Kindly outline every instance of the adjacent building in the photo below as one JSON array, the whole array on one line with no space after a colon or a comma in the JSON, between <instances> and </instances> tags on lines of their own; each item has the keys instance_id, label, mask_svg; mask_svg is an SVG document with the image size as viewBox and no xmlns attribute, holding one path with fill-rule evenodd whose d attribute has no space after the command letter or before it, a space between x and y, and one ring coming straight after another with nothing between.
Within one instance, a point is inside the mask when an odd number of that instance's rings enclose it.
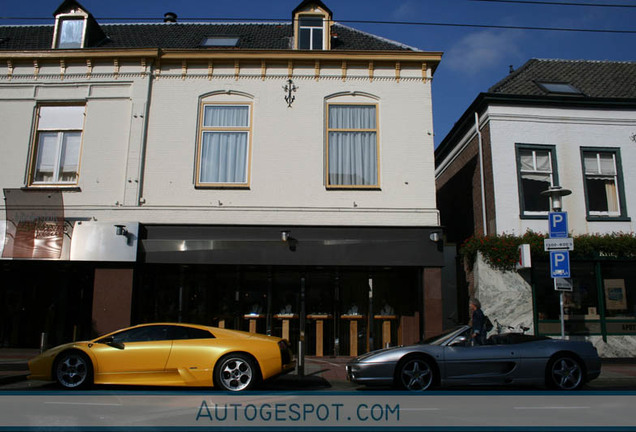
<instances>
[{"instance_id":1,"label":"adjacent building","mask_svg":"<svg viewBox=\"0 0 636 432\"><path fill-rule=\"evenodd\" d=\"M571 235L622 233L634 233L636 176L632 167L636 161L636 62L546 60L533 59L478 96L435 151L438 206L449 241L459 244L472 235L523 234L527 231L547 232L550 201L541 192L556 184L571 190L572 194L563 198L563 209L568 212ZM636 347L636 276L634 261L599 255L570 263L574 290L566 295L567 332L572 335L585 335L598 341L605 355L632 355ZM474 287L484 304L497 314L502 322L516 323L523 322L541 334L560 334L559 299L553 287L548 262L533 262L531 271L514 281L509 274L501 279L506 286L494 286L492 275L480 280L482 287Z\"/></svg>"},{"instance_id":2,"label":"adjacent building","mask_svg":"<svg viewBox=\"0 0 636 432\"><path fill-rule=\"evenodd\" d=\"M174 13L167 13L163 23L102 24L77 1L67 0L54 13L55 25L0 26L0 149L0 185L6 198L0 206L0 236L4 235L0 295L2 326L0 345L37 347L44 332L50 344L90 336L130 324L160 320L204 323L274 334L287 333L292 341L305 339L312 354L315 340L314 320L324 326L324 353L348 354L357 342L361 351L383 345L388 334L392 344L411 341L441 331L441 269L443 265L440 222L436 204L431 82L442 53L423 51L337 23L330 9L320 1L303 1L283 23L182 23Z\"/></svg>"}]
</instances>

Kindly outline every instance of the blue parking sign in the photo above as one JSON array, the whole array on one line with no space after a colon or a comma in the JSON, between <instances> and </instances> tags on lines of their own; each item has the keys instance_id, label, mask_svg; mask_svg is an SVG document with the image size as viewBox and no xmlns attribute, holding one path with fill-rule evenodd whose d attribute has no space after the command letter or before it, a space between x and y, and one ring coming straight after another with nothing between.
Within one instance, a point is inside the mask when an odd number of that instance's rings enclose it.
<instances>
[{"instance_id":1,"label":"blue parking sign","mask_svg":"<svg viewBox=\"0 0 636 432\"><path fill-rule=\"evenodd\" d=\"M550 251L550 262L551 278L570 278L570 270L569 251Z\"/></svg>"},{"instance_id":2,"label":"blue parking sign","mask_svg":"<svg viewBox=\"0 0 636 432\"><path fill-rule=\"evenodd\" d=\"M567 238L569 234L568 227L567 212L549 212L549 238Z\"/></svg>"}]
</instances>

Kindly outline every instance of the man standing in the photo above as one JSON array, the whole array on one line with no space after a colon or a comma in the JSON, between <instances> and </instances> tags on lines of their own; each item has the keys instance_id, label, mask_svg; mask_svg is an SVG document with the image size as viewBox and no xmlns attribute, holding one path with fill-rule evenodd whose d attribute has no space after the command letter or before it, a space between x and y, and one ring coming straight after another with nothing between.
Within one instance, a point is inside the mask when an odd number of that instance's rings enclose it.
<instances>
[{"instance_id":1,"label":"man standing","mask_svg":"<svg viewBox=\"0 0 636 432\"><path fill-rule=\"evenodd\" d=\"M485 317L483 312L481 309L481 304L478 299L472 298L470 301L469 305L472 315L472 321L471 319L472 327L471 336L473 345L484 345L486 337L486 332L484 328L485 321Z\"/></svg>"}]
</instances>

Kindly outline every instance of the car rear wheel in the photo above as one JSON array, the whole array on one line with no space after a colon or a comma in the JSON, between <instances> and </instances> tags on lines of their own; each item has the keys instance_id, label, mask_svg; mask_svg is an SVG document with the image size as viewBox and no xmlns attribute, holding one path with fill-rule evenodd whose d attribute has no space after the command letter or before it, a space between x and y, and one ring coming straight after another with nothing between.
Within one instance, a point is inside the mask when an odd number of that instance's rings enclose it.
<instances>
[{"instance_id":1,"label":"car rear wheel","mask_svg":"<svg viewBox=\"0 0 636 432\"><path fill-rule=\"evenodd\" d=\"M93 369L90 359L83 353L75 351L62 353L55 363L54 370L54 377L60 386L66 389L79 389L88 387L92 383Z\"/></svg>"},{"instance_id":2,"label":"car rear wheel","mask_svg":"<svg viewBox=\"0 0 636 432\"><path fill-rule=\"evenodd\" d=\"M575 390L581 387L584 381L583 376L583 370L579 361L571 356L565 355L557 357L550 362L548 366L548 385L553 388L560 390Z\"/></svg>"},{"instance_id":3,"label":"car rear wheel","mask_svg":"<svg viewBox=\"0 0 636 432\"><path fill-rule=\"evenodd\" d=\"M215 385L223 390L230 391L241 391L250 389L255 385L258 376L256 368L252 359L244 354L230 354L219 361L215 369L214 377Z\"/></svg>"},{"instance_id":4,"label":"car rear wheel","mask_svg":"<svg viewBox=\"0 0 636 432\"><path fill-rule=\"evenodd\" d=\"M422 391L430 389L433 385L435 381L435 370L429 360L419 357L414 357L401 362L398 366L396 379L398 387L404 389L411 391Z\"/></svg>"}]
</instances>

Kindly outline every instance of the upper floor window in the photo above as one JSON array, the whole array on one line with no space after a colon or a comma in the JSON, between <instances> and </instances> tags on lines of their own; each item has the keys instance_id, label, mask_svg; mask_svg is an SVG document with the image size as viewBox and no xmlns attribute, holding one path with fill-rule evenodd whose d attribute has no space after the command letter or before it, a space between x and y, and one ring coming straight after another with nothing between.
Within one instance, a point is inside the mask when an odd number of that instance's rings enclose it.
<instances>
[{"instance_id":1,"label":"upper floor window","mask_svg":"<svg viewBox=\"0 0 636 432\"><path fill-rule=\"evenodd\" d=\"M301 16L299 19L299 31L298 35L299 39L298 44L299 49L315 50L319 50L323 49L323 41L324 37L323 20L322 16Z\"/></svg>"},{"instance_id":2,"label":"upper floor window","mask_svg":"<svg viewBox=\"0 0 636 432\"><path fill-rule=\"evenodd\" d=\"M197 177L197 186L247 186L249 182L249 159L251 139L251 104L206 103L202 104L202 114L199 139Z\"/></svg>"},{"instance_id":3,"label":"upper floor window","mask_svg":"<svg viewBox=\"0 0 636 432\"><path fill-rule=\"evenodd\" d=\"M330 29L333 14L329 8L320 0L303 0L292 12L292 17L294 25L294 48L305 50L330 50Z\"/></svg>"},{"instance_id":4,"label":"upper floor window","mask_svg":"<svg viewBox=\"0 0 636 432\"><path fill-rule=\"evenodd\" d=\"M582 153L586 201L588 217L593 218L617 217L626 216L624 201L624 193L622 181L622 174L620 164L620 155L618 149L589 149L583 148Z\"/></svg>"},{"instance_id":5,"label":"upper floor window","mask_svg":"<svg viewBox=\"0 0 636 432\"><path fill-rule=\"evenodd\" d=\"M34 150L30 170L30 185L77 185L79 174L79 168L85 107L81 106L39 106Z\"/></svg>"},{"instance_id":6,"label":"upper floor window","mask_svg":"<svg viewBox=\"0 0 636 432\"><path fill-rule=\"evenodd\" d=\"M517 164L518 172L520 208L522 216L547 216L550 209L550 202L548 197L541 195L541 192L545 191L557 183L556 175L555 150L553 146L541 146L523 145L517 144Z\"/></svg>"},{"instance_id":7,"label":"upper floor window","mask_svg":"<svg viewBox=\"0 0 636 432\"><path fill-rule=\"evenodd\" d=\"M85 22L84 17L74 17L72 18L60 18L58 24L57 35L57 39L55 44L55 48L64 49L79 48L83 47L84 32Z\"/></svg>"},{"instance_id":8,"label":"upper floor window","mask_svg":"<svg viewBox=\"0 0 636 432\"><path fill-rule=\"evenodd\" d=\"M327 187L379 187L379 167L377 104L328 104L327 109Z\"/></svg>"}]
</instances>

